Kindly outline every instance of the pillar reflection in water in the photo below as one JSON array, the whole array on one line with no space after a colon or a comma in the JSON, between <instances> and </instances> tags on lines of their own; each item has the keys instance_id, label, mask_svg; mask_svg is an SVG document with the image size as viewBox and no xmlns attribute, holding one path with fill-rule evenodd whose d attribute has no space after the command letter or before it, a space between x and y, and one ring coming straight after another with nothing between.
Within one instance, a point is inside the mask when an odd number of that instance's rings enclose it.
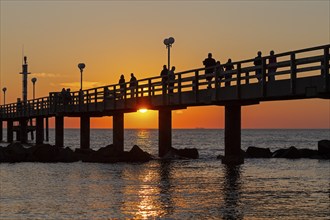
<instances>
[{"instance_id":1,"label":"pillar reflection in water","mask_svg":"<svg viewBox=\"0 0 330 220\"><path fill-rule=\"evenodd\" d=\"M162 160L159 161L160 165L160 180L159 184L160 192L160 201L161 207L164 212L164 216L173 214L174 210L174 205L172 197L173 187L171 180L172 166L173 168L172 161Z\"/></svg>"},{"instance_id":2,"label":"pillar reflection in water","mask_svg":"<svg viewBox=\"0 0 330 220\"><path fill-rule=\"evenodd\" d=\"M223 191L224 205L221 209L223 219L243 219L244 215L241 205L241 200L240 202L242 190L241 189L241 166L239 165L233 166L229 165L225 165L225 173L223 185Z\"/></svg>"}]
</instances>

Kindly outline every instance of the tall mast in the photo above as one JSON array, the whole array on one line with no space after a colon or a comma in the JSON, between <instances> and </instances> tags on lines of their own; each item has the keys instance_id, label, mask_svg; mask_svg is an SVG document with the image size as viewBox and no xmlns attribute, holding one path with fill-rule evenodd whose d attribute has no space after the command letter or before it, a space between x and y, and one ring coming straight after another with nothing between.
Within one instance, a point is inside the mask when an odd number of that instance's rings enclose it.
<instances>
[{"instance_id":1,"label":"tall mast","mask_svg":"<svg viewBox=\"0 0 330 220\"><path fill-rule=\"evenodd\" d=\"M27 57L25 55L24 57L24 62L22 66L22 72L19 74L22 74L22 99L23 103L26 103L27 101L27 82L28 74L31 74L28 71Z\"/></svg>"}]
</instances>

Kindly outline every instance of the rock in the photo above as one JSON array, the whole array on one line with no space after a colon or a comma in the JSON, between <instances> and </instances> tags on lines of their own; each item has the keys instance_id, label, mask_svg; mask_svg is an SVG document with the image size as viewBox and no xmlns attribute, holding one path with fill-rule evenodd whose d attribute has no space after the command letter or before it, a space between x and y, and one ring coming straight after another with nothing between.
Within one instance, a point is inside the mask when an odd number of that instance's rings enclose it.
<instances>
[{"instance_id":1,"label":"rock","mask_svg":"<svg viewBox=\"0 0 330 220\"><path fill-rule=\"evenodd\" d=\"M281 149L274 151L274 153L272 155L273 158L283 158L283 156L287 149Z\"/></svg>"},{"instance_id":2,"label":"rock","mask_svg":"<svg viewBox=\"0 0 330 220\"><path fill-rule=\"evenodd\" d=\"M199 158L199 154L197 149L195 148L190 148L178 149L171 147L168 151L162 158L165 159L197 159Z\"/></svg>"},{"instance_id":3,"label":"rock","mask_svg":"<svg viewBox=\"0 0 330 220\"><path fill-rule=\"evenodd\" d=\"M318 141L318 150L319 154L326 157L326 158L330 158L330 140L320 140L322 141Z\"/></svg>"},{"instance_id":4,"label":"rock","mask_svg":"<svg viewBox=\"0 0 330 220\"><path fill-rule=\"evenodd\" d=\"M252 146L248 147L248 148L246 152L246 156L249 158L268 158L272 157L272 154L269 148L262 148Z\"/></svg>"},{"instance_id":5,"label":"rock","mask_svg":"<svg viewBox=\"0 0 330 220\"><path fill-rule=\"evenodd\" d=\"M317 150L305 149L301 149L297 150L299 151L301 158L316 158L318 156L318 152Z\"/></svg>"},{"instance_id":6,"label":"rock","mask_svg":"<svg viewBox=\"0 0 330 220\"><path fill-rule=\"evenodd\" d=\"M75 154L71 148L67 147L65 148L60 148L59 154L57 158L56 159L57 162L75 162L80 160L79 156Z\"/></svg>"},{"instance_id":7,"label":"rock","mask_svg":"<svg viewBox=\"0 0 330 220\"><path fill-rule=\"evenodd\" d=\"M3 154L3 162L25 162L27 158L28 154L28 150L25 148L24 148L22 144L18 143L10 143L6 148L2 150Z\"/></svg>"},{"instance_id":8,"label":"rock","mask_svg":"<svg viewBox=\"0 0 330 220\"><path fill-rule=\"evenodd\" d=\"M132 149L128 152L124 158L128 160L125 161L130 162L146 162L151 160L152 158L152 156L148 153L144 151L136 145L134 145Z\"/></svg>"},{"instance_id":9,"label":"rock","mask_svg":"<svg viewBox=\"0 0 330 220\"><path fill-rule=\"evenodd\" d=\"M58 160L60 153L60 148L58 147L47 144L41 144L30 148L29 150L30 154L29 157L29 161L34 162L58 162Z\"/></svg>"},{"instance_id":10,"label":"rock","mask_svg":"<svg viewBox=\"0 0 330 220\"><path fill-rule=\"evenodd\" d=\"M177 154L182 157L193 159L197 159L199 158L199 154L197 149L195 148L186 148L182 149L178 149Z\"/></svg>"},{"instance_id":11,"label":"rock","mask_svg":"<svg viewBox=\"0 0 330 220\"><path fill-rule=\"evenodd\" d=\"M293 146L292 146L284 152L282 156L284 158L294 159L301 158L301 156L299 150Z\"/></svg>"},{"instance_id":12,"label":"rock","mask_svg":"<svg viewBox=\"0 0 330 220\"><path fill-rule=\"evenodd\" d=\"M218 159L222 160L224 157L223 155L219 155L215 158Z\"/></svg>"},{"instance_id":13,"label":"rock","mask_svg":"<svg viewBox=\"0 0 330 220\"><path fill-rule=\"evenodd\" d=\"M75 156L77 156L78 160L80 160L84 162L84 161L88 160L88 159L92 153L96 152L95 151L91 149L84 149L76 148L74 152Z\"/></svg>"}]
</instances>

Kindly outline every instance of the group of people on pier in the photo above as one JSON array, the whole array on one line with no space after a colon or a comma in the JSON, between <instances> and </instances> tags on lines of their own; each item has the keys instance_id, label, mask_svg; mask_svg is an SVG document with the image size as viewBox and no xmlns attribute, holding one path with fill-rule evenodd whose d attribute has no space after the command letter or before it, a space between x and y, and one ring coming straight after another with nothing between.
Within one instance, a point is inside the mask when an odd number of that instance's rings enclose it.
<instances>
[{"instance_id":1,"label":"group of people on pier","mask_svg":"<svg viewBox=\"0 0 330 220\"><path fill-rule=\"evenodd\" d=\"M234 69L234 66L231 59L229 58L227 62L223 65L221 65L220 61L216 61L212 56L212 53L208 53L208 57L203 61L203 65L205 66L205 71L206 79L208 82L208 87L206 88L212 88L212 83L213 75L216 74L219 78L217 79L221 80L225 77L225 86L230 86L230 82L232 77L232 73L226 71L230 71ZM270 53L268 60L267 68L268 70L267 77L268 75L268 81L274 81L275 79L276 66L275 65L277 61L275 54L273 50L271 50ZM262 55L261 51L258 51L257 55L254 60L254 64L257 68L255 73L257 78L258 82L262 82L262 66L261 68L262 62ZM225 71L226 73L223 72Z\"/></svg>"},{"instance_id":2,"label":"group of people on pier","mask_svg":"<svg viewBox=\"0 0 330 220\"><path fill-rule=\"evenodd\" d=\"M131 73L131 77L129 82L129 86L130 90L131 98L135 97L135 94L137 90L138 82L135 76L134 77L134 73ZM121 74L120 78L118 84L119 82L120 90L120 98L121 98L125 95L127 87L127 85L125 79L124 74Z\"/></svg>"},{"instance_id":3,"label":"group of people on pier","mask_svg":"<svg viewBox=\"0 0 330 220\"><path fill-rule=\"evenodd\" d=\"M216 61L212 56L212 53L208 53L208 57L202 62L205 67L205 77L208 83L207 88L212 88L212 80L214 76L217 76L219 81L224 80L226 86L230 86L234 68L234 64L233 64L231 59L229 58L226 63L222 65L220 61ZM126 83L124 74L121 74L120 78L118 82L120 89L119 94L111 94L121 99L125 96L127 91L127 86L130 91L130 97L132 98L137 96L138 88L138 82L133 72L129 75L131 76L129 83ZM163 94L171 94L174 92L175 76L175 66L172 66L170 70L166 65L163 65L163 68L160 73L162 86L162 90ZM268 58L268 62L267 67L268 71L267 75L268 77L268 81L274 81L275 79L276 66L275 65L277 61L272 49ZM262 82L263 77L262 74L262 55L261 51L258 51L257 55L254 59L254 64L256 68L255 73L258 82ZM58 94L60 103L65 104L72 104L72 98L71 93L69 88L67 89L63 88L61 92ZM196 78L193 82L193 89L197 88L196 87ZM110 91L106 91L110 94L106 96L111 98Z\"/></svg>"},{"instance_id":4,"label":"group of people on pier","mask_svg":"<svg viewBox=\"0 0 330 220\"><path fill-rule=\"evenodd\" d=\"M62 88L61 92L59 94L59 102L65 105L70 104L72 104L72 99L71 92L70 88L64 89L66 88Z\"/></svg>"},{"instance_id":5,"label":"group of people on pier","mask_svg":"<svg viewBox=\"0 0 330 220\"><path fill-rule=\"evenodd\" d=\"M169 95L170 94L172 94L174 90L175 70L175 66L172 66L171 70L168 69L166 65L163 65L163 68L160 74L162 82L162 86L163 94L166 94L168 90Z\"/></svg>"}]
</instances>

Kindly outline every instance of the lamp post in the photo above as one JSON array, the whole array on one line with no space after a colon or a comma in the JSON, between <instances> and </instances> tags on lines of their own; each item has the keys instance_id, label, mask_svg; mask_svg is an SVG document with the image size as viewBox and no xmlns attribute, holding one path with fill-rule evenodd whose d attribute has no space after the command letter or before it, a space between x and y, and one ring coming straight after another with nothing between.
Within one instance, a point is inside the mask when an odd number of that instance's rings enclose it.
<instances>
[{"instance_id":1,"label":"lamp post","mask_svg":"<svg viewBox=\"0 0 330 220\"><path fill-rule=\"evenodd\" d=\"M4 94L4 106L6 103L6 98L5 100L7 88L5 86L2 90Z\"/></svg>"},{"instance_id":2,"label":"lamp post","mask_svg":"<svg viewBox=\"0 0 330 220\"><path fill-rule=\"evenodd\" d=\"M35 99L35 84L37 80L38 79L34 77L34 78L31 79L31 80L33 84L33 99Z\"/></svg>"},{"instance_id":3,"label":"lamp post","mask_svg":"<svg viewBox=\"0 0 330 220\"><path fill-rule=\"evenodd\" d=\"M164 39L164 41L163 41L166 46L166 47L168 50L168 70L170 70L170 49L172 46L172 45L175 41L173 37L169 37L169 38Z\"/></svg>"},{"instance_id":4,"label":"lamp post","mask_svg":"<svg viewBox=\"0 0 330 220\"><path fill-rule=\"evenodd\" d=\"M80 90L82 90L82 86L83 74L83 69L85 68L85 64L83 63L79 63L78 66L79 70L80 68L81 78L81 84L80 82L81 85Z\"/></svg>"}]
</instances>

